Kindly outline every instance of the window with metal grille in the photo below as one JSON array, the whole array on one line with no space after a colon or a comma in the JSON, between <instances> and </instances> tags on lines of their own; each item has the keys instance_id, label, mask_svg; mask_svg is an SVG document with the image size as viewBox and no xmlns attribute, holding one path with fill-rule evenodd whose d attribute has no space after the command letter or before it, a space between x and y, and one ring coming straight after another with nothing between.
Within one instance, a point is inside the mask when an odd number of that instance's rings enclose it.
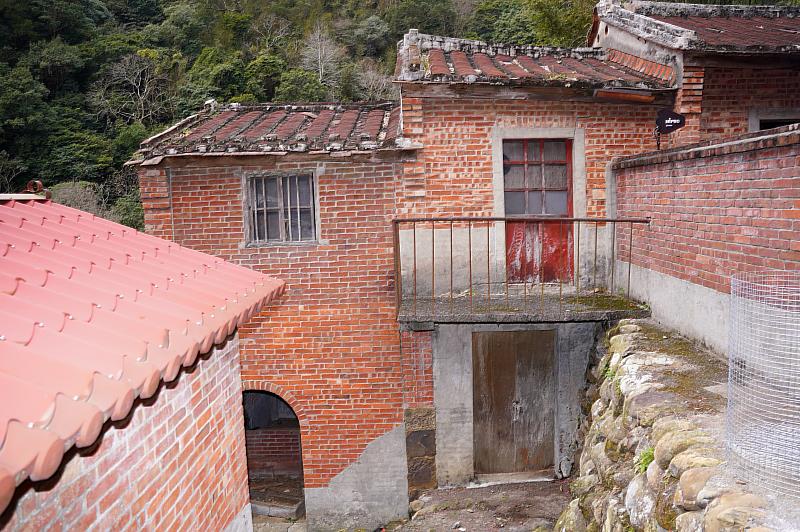
<instances>
[{"instance_id":1,"label":"window with metal grille","mask_svg":"<svg viewBox=\"0 0 800 532\"><path fill-rule=\"evenodd\" d=\"M523 215L547 215L566 216L571 213L571 141L562 139L521 139L521 140L503 140L503 167L506 216Z\"/></svg>"},{"instance_id":2,"label":"window with metal grille","mask_svg":"<svg viewBox=\"0 0 800 532\"><path fill-rule=\"evenodd\" d=\"M287 242L310 241L316 239L314 188L314 177L307 175L271 175L250 177L248 184L249 241L254 243L265 242Z\"/></svg>"}]
</instances>

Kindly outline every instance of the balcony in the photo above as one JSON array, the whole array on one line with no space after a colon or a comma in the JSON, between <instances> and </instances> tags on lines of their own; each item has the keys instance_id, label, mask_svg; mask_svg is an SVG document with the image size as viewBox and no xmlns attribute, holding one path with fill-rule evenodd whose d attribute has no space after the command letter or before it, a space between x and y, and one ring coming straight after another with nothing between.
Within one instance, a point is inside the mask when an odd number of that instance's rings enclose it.
<instances>
[{"instance_id":1,"label":"balcony","mask_svg":"<svg viewBox=\"0 0 800 532\"><path fill-rule=\"evenodd\" d=\"M649 316L649 308L631 299L631 253L636 243L636 235L647 229L650 220L622 218L490 217L427 217L394 219L395 284L398 321L411 324L450 323L512 323L598 321Z\"/></svg>"}]
</instances>

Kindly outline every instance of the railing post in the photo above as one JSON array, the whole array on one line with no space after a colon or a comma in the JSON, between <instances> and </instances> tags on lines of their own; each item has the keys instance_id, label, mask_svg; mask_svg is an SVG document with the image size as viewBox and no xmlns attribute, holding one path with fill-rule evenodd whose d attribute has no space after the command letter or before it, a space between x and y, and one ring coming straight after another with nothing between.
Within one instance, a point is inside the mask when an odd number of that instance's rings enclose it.
<instances>
[{"instance_id":1,"label":"railing post","mask_svg":"<svg viewBox=\"0 0 800 532\"><path fill-rule=\"evenodd\" d=\"M632 251L633 229L633 222L629 222L629 261L628 274L626 294L626 298L630 298L631 269L632 265Z\"/></svg>"},{"instance_id":2,"label":"railing post","mask_svg":"<svg viewBox=\"0 0 800 532\"><path fill-rule=\"evenodd\" d=\"M435 317L435 297L436 299L435 290L435 220L431 220L431 279L432 283L431 288L432 291L431 296L431 315Z\"/></svg>"},{"instance_id":3,"label":"railing post","mask_svg":"<svg viewBox=\"0 0 800 532\"><path fill-rule=\"evenodd\" d=\"M470 309L471 313L473 310L473 293L472 258L472 238L471 225L472 221L470 219L468 222L468 257L469 263L468 267L469 271L469 289Z\"/></svg>"},{"instance_id":4,"label":"railing post","mask_svg":"<svg viewBox=\"0 0 800 532\"><path fill-rule=\"evenodd\" d=\"M393 223L394 262L396 302L396 318L399 317L400 307L402 303L402 265L400 245L400 232L399 228L400 224L396 219Z\"/></svg>"},{"instance_id":5,"label":"railing post","mask_svg":"<svg viewBox=\"0 0 800 532\"><path fill-rule=\"evenodd\" d=\"M581 255L580 250L581 232L582 224L579 220L574 222L577 227L576 234L576 255L575 259L576 269L575 275L576 297L576 304L580 289L580 265Z\"/></svg>"},{"instance_id":6,"label":"railing post","mask_svg":"<svg viewBox=\"0 0 800 532\"><path fill-rule=\"evenodd\" d=\"M413 289L412 310L414 315L416 316L417 304L417 256L416 233L416 221L412 222L413 248Z\"/></svg>"},{"instance_id":7,"label":"railing post","mask_svg":"<svg viewBox=\"0 0 800 532\"><path fill-rule=\"evenodd\" d=\"M596 294L597 290L597 286L596 282L597 278L597 266L598 244L598 237L599 223L595 221L594 226L594 241L593 264L593 290Z\"/></svg>"},{"instance_id":8,"label":"railing post","mask_svg":"<svg viewBox=\"0 0 800 532\"><path fill-rule=\"evenodd\" d=\"M487 310L491 312L491 259L490 236L490 227L491 221L487 220L487 234L486 238L487 250Z\"/></svg>"},{"instance_id":9,"label":"railing post","mask_svg":"<svg viewBox=\"0 0 800 532\"><path fill-rule=\"evenodd\" d=\"M610 292L613 297L615 293L615 283L616 241L616 221L612 221L611 224L612 233L611 238L611 269Z\"/></svg>"},{"instance_id":10,"label":"railing post","mask_svg":"<svg viewBox=\"0 0 800 532\"><path fill-rule=\"evenodd\" d=\"M450 289L449 293L450 297L450 310L451 316L453 313L453 222L451 219L450 224Z\"/></svg>"}]
</instances>

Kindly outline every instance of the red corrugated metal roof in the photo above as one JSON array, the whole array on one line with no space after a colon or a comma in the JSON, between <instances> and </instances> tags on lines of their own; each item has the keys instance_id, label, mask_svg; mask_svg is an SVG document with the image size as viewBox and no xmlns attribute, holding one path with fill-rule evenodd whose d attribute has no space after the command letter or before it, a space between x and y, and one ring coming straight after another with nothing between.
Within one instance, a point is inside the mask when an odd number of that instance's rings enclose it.
<instances>
[{"instance_id":1,"label":"red corrugated metal roof","mask_svg":"<svg viewBox=\"0 0 800 532\"><path fill-rule=\"evenodd\" d=\"M174 380L182 366L192 365L198 356L224 340L241 324L284 291L284 282L222 260L49 201L0 199L0 513L8 505L16 486L25 479L42 480L55 473L67 448L90 446L100 434L104 421L125 419L137 398L152 397L161 382Z\"/></svg>"}]
</instances>

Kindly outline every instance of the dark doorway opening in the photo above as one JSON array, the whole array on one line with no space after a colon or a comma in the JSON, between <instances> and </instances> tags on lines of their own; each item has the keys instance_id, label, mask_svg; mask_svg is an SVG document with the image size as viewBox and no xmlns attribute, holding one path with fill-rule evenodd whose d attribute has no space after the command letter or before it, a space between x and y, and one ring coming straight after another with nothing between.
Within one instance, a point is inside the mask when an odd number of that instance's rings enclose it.
<instances>
[{"instance_id":1,"label":"dark doorway opening","mask_svg":"<svg viewBox=\"0 0 800 532\"><path fill-rule=\"evenodd\" d=\"M260 391L244 391L243 398L246 445L250 496L254 514L296 519L304 515L303 478L300 425L293 408L276 394Z\"/></svg>"}]
</instances>

